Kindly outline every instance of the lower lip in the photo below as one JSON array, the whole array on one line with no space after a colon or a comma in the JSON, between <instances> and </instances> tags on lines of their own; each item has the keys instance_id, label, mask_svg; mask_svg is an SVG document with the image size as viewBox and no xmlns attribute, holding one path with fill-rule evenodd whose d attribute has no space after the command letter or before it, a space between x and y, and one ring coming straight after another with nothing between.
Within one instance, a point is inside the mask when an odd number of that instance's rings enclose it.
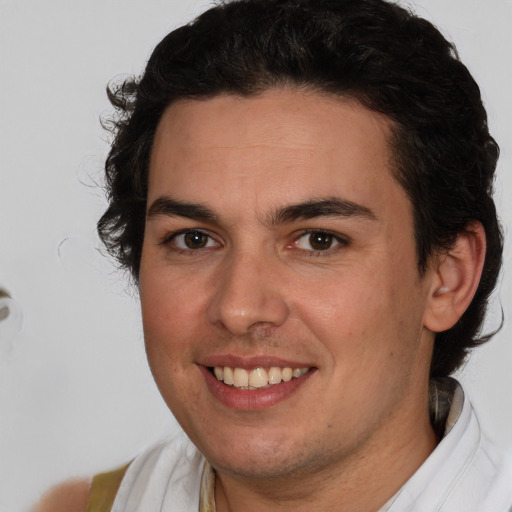
<instances>
[{"instance_id":1,"label":"lower lip","mask_svg":"<svg viewBox=\"0 0 512 512\"><path fill-rule=\"evenodd\" d=\"M210 391L221 403L230 408L249 411L263 410L287 399L299 389L309 378L314 372L313 368L299 378L295 378L287 382L283 382L261 389L247 390L239 389L226 385L215 377L208 368L202 366L198 366L203 376Z\"/></svg>"}]
</instances>

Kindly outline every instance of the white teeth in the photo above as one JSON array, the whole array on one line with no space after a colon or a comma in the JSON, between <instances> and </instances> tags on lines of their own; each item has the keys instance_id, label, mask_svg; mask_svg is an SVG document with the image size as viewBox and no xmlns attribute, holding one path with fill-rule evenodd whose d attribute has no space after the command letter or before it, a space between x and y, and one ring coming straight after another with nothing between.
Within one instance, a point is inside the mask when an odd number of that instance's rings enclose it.
<instances>
[{"instance_id":1,"label":"white teeth","mask_svg":"<svg viewBox=\"0 0 512 512\"><path fill-rule=\"evenodd\" d=\"M262 368L256 368L251 371L249 375L249 379L248 383L250 387L259 388L264 387L268 385L269 381L267 372Z\"/></svg>"},{"instance_id":2,"label":"white teeth","mask_svg":"<svg viewBox=\"0 0 512 512\"><path fill-rule=\"evenodd\" d=\"M309 371L310 368L306 367L302 368L280 367L272 367L267 370L261 367L255 368L249 371L242 368L223 367L215 366L213 372L216 378L228 385L243 389L254 389L263 388L283 382L288 382L294 378L299 378Z\"/></svg>"},{"instance_id":3,"label":"white teeth","mask_svg":"<svg viewBox=\"0 0 512 512\"><path fill-rule=\"evenodd\" d=\"M242 387L247 387L249 384L249 378L248 373L245 369L239 368L235 368L234 371L234 386L239 388Z\"/></svg>"},{"instance_id":4,"label":"white teeth","mask_svg":"<svg viewBox=\"0 0 512 512\"><path fill-rule=\"evenodd\" d=\"M275 384L277 384L281 382L282 374L281 368L276 367L272 367L269 369L268 376L268 382L270 385Z\"/></svg>"},{"instance_id":5,"label":"white teeth","mask_svg":"<svg viewBox=\"0 0 512 512\"><path fill-rule=\"evenodd\" d=\"M291 368L287 367L288 368L283 368L282 373L282 380L285 382L287 382L291 380L293 376L293 372Z\"/></svg>"},{"instance_id":6,"label":"white teeth","mask_svg":"<svg viewBox=\"0 0 512 512\"><path fill-rule=\"evenodd\" d=\"M234 379L233 372L232 368L228 367L224 367L223 370L223 380L225 384L230 385L234 385Z\"/></svg>"},{"instance_id":7,"label":"white teeth","mask_svg":"<svg viewBox=\"0 0 512 512\"><path fill-rule=\"evenodd\" d=\"M295 378L297 378L303 375L307 372L308 369L306 368L297 368L293 370L292 375Z\"/></svg>"}]
</instances>

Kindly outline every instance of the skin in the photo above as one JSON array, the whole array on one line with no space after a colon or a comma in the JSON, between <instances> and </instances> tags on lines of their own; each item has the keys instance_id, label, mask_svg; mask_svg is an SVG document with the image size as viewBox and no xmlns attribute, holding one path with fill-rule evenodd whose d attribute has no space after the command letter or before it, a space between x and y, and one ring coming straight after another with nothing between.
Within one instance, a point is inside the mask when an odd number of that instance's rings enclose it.
<instances>
[{"instance_id":1,"label":"skin","mask_svg":"<svg viewBox=\"0 0 512 512\"><path fill-rule=\"evenodd\" d=\"M90 480L74 480L63 483L54 488L42 498L38 504L32 510L32 512L85 512L87 505L91 484Z\"/></svg>"},{"instance_id":2,"label":"skin","mask_svg":"<svg viewBox=\"0 0 512 512\"><path fill-rule=\"evenodd\" d=\"M439 266L431 265L421 279L418 273L413 233L412 208L406 194L391 176L390 121L353 101L298 90L276 89L255 97L220 96L204 101L182 100L171 105L162 117L155 137L150 166L147 220L140 271L140 292L148 359L160 392L185 431L216 470L216 510L310 510L312 502L316 510L375 511L397 491L436 446L436 440L429 422L427 403L429 369L436 319L443 317L434 292L443 284ZM211 361L234 360L246 366L265 358L275 358L313 369L296 389L276 402L225 404L212 390L204 371ZM329 199L356 204L356 213L326 213L310 218L286 213L291 206ZM309 230L329 234L321 250L313 250ZM183 232L200 232L200 244L187 245ZM193 209L176 208L177 202L193 205Z\"/></svg>"}]
</instances>

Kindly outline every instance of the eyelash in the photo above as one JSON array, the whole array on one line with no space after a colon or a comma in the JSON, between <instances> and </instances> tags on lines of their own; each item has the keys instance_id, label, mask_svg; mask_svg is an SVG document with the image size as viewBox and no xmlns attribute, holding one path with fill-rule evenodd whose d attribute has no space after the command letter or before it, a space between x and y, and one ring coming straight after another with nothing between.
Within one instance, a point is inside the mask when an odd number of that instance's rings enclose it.
<instances>
[{"instance_id":1,"label":"eyelash","mask_svg":"<svg viewBox=\"0 0 512 512\"><path fill-rule=\"evenodd\" d=\"M327 256L339 249L339 248L348 246L350 242L347 238L343 237L336 233L326 230L312 228L302 231L298 236L294 236L293 241L286 247L291 249L296 248L304 254L311 257ZM212 242L218 247L222 245L209 233L202 229L184 229L172 233L165 237L160 244L165 245L171 245L173 250L177 253L191 256L196 255L204 250L213 248L208 245ZM304 237L310 236L315 234L330 237L335 244L325 249L304 249L298 246L299 241ZM178 247L175 242L178 237L188 235L199 234L207 238L204 246L195 248Z\"/></svg>"},{"instance_id":2,"label":"eyelash","mask_svg":"<svg viewBox=\"0 0 512 512\"><path fill-rule=\"evenodd\" d=\"M300 235L296 237L291 245L295 246L296 248L300 250L305 254L311 257L327 256L340 249L349 245L350 241L345 237L343 237L336 233L326 230L311 228L313 229L308 229L300 233ZM332 241L337 243L335 245L323 250L316 249L309 250L305 249L301 249L298 245L299 240L304 237L313 235L314 234L318 234L327 236L332 238Z\"/></svg>"},{"instance_id":3,"label":"eyelash","mask_svg":"<svg viewBox=\"0 0 512 512\"><path fill-rule=\"evenodd\" d=\"M192 256L198 254L203 249L212 249L207 245L212 241L219 246L221 245L211 234L206 231L202 229L185 229L175 232L171 233L162 240L161 245L170 245L175 252L179 254L183 254ZM196 248L189 248L181 247L177 246L175 242L178 237L183 235L184 236L188 234L194 234L196 233L207 237L206 244L205 246Z\"/></svg>"}]
</instances>

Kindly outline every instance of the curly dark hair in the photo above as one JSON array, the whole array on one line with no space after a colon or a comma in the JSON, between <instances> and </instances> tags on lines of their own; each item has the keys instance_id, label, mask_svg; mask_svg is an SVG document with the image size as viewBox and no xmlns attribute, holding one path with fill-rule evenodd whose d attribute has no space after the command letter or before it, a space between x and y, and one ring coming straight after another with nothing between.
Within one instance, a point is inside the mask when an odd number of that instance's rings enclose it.
<instances>
[{"instance_id":1,"label":"curly dark hair","mask_svg":"<svg viewBox=\"0 0 512 512\"><path fill-rule=\"evenodd\" d=\"M436 335L431 372L432 377L450 375L461 365L470 349L488 340L491 335L482 336L481 329L489 297L493 290L501 267L502 237L492 196L494 175L499 149L489 130L478 86L459 58L455 48L431 23L396 5L383 0L235 0L216 5L191 23L171 32L156 47L142 76L130 78L108 89L109 98L117 112L112 122L115 137L106 164L106 188L110 205L98 223L98 231L107 248L132 275L137 283L144 231L149 162L153 138L162 114L171 103L179 99L206 99L222 93L251 96L277 86L301 87L357 100L368 108L386 115L393 123L392 147L395 179L406 191L412 203L419 273L423 274L432 255L450 247L471 221L481 221L486 233L487 249L483 274L477 291L469 307L454 327Z\"/></svg>"}]
</instances>

